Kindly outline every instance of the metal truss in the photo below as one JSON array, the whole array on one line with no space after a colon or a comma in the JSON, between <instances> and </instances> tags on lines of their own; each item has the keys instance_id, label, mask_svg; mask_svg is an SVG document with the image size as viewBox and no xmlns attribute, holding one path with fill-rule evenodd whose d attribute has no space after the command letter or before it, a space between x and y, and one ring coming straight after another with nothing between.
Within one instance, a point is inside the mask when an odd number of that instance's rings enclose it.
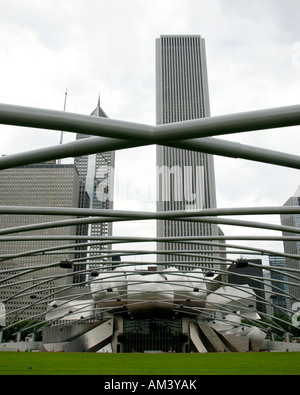
<instances>
[{"instance_id":1,"label":"metal truss","mask_svg":"<svg viewBox=\"0 0 300 395\"><path fill-rule=\"evenodd\" d=\"M48 304L55 299L59 301L61 292L70 289L75 291L72 302L82 297L82 292L77 294L75 289L98 282L96 275L105 268L106 282L111 282L115 275L114 271L118 266L116 262L111 267L109 261L114 256L136 256L135 260L120 263L119 267L127 270L128 283L138 268L152 263L137 261L137 257L146 254L183 255L192 259L183 263L188 267L195 269L195 258L197 258L197 268L205 274L203 282L211 285L225 286L226 266L238 262L235 258L221 257L219 247L226 247L226 254L273 256L288 257L299 262L300 256L262 248L220 243L228 240L287 241L300 241L300 228L223 217L242 215L259 215L300 214L300 207L253 207L206 209L189 211L147 212L49 207L0 207L0 215L55 215L73 217L63 220L33 224L0 230L0 242L23 242L52 240L52 247L25 251L13 254L0 255L0 262L12 262L12 269L3 269L0 264L0 290L14 286L22 286L21 290L10 297L0 301L5 303L12 299L30 297L30 304L7 313L8 328L14 326L23 321L20 317L27 310L44 303ZM47 161L156 144L207 153L232 158L238 158L300 170L300 156L227 141L216 136L300 125L300 105L219 116L157 126L134 123L57 111L0 104L0 124L87 134L95 137L0 157L0 170ZM283 232L289 232L291 236L260 236L254 235L236 236L152 238L128 236L101 237L60 235L56 236L34 236L27 232L44 229L61 228L83 224L124 221L159 220L193 221ZM132 250L99 251L99 247L106 245L159 241L207 246L207 254L188 250L180 251ZM271 298L259 300L263 304L274 309L273 298L284 296L290 300L291 306L300 301L288 292L279 287L284 280L273 280ZM300 269L277 268L266 265L259 265L266 271L284 275L289 283L299 288ZM114 312L115 308L109 307L112 296L108 295L103 298L107 305L96 312L88 302L86 306L77 305L70 314L83 314L93 309L92 318ZM55 254L77 254L66 271L58 275L44 275L43 270L50 267L62 267L62 261L55 261ZM17 266L13 264L15 259L23 257L35 257L49 255L54 262L48 265ZM79 283L53 286L54 280L71 278L75 275L82 275L86 279ZM23 329L33 328L44 319L45 312L29 316L31 323ZM274 320L273 314L265 313L270 328L282 330L280 319ZM183 307L191 314L197 315L205 313L205 307ZM242 313L235 313L250 323L262 324ZM226 313L226 307L215 304L215 312ZM292 308L280 310L290 317L296 312ZM206 264L209 260L214 278L209 278ZM258 283L265 284L265 277L251 276ZM250 276L237 272L230 275L248 278ZM167 262L175 268L183 262ZM176 273L178 279L173 284L180 283L182 274ZM80 239L82 250L75 250ZM255 308L246 305L247 310L256 312ZM233 288L243 289L243 285L232 285ZM169 300L161 299L159 303L168 304ZM74 244L62 244L63 241L74 241ZM61 303L62 318L66 318ZM51 326L56 320L44 323ZM175 308L179 311L182 307L179 303ZM189 274L192 285L194 274ZM256 264L248 262L249 267ZM143 283L148 281L145 275ZM232 299L229 293L226 298ZM161 263L157 259L154 264Z\"/></svg>"}]
</instances>

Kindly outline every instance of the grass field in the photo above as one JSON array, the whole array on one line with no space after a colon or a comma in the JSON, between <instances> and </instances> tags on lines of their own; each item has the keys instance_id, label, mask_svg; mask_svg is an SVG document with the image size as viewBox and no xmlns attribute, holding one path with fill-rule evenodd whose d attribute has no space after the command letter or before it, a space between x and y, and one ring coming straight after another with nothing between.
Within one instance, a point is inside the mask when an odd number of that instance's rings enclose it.
<instances>
[{"instance_id":1,"label":"grass field","mask_svg":"<svg viewBox=\"0 0 300 395\"><path fill-rule=\"evenodd\" d=\"M0 352L0 375L300 375L300 353L295 352L275 353L270 352L260 353L220 353L198 354L104 354L82 353L49 353L27 352Z\"/></svg>"}]
</instances>

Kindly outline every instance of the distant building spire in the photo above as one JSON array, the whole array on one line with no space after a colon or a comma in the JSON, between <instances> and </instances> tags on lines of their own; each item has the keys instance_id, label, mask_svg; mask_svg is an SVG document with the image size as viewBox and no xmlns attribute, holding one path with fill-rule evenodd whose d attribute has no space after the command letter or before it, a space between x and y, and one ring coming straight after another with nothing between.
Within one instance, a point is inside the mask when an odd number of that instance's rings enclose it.
<instances>
[{"instance_id":1,"label":"distant building spire","mask_svg":"<svg viewBox=\"0 0 300 395\"><path fill-rule=\"evenodd\" d=\"M67 89L66 88L64 103L64 108L63 110L65 113L66 109L67 93ZM61 145L63 142L63 131L61 131L60 142Z\"/></svg>"},{"instance_id":2,"label":"distant building spire","mask_svg":"<svg viewBox=\"0 0 300 395\"><path fill-rule=\"evenodd\" d=\"M67 93L67 92L67 88L65 92L64 107L63 111L65 112L66 110ZM60 143L59 143L60 145L63 144L63 133L65 132L61 131L60 139ZM59 164L61 164L61 159L60 159L56 162Z\"/></svg>"},{"instance_id":3,"label":"distant building spire","mask_svg":"<svg viewBox=\"0 0 300 395\"><path fill-rule=\"evenodd\" d=\"M94 110L90 115L95 116L101 117L108 118L108 117L101 107L100 104L100 94L99 92L97 106Z\"/></svg>"}]
</instances>

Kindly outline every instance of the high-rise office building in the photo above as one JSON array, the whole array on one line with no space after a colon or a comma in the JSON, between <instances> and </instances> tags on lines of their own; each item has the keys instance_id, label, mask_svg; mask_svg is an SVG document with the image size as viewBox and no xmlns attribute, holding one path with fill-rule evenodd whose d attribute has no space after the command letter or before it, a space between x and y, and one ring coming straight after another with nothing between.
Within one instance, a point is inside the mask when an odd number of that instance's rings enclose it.
<instances>
[{"instance_id":1,"label":"high-rise office building","mask_svg":"<svg viewBox=\"0 0 300 395\"><path fill-rule=\"evenodd\" d=\"M272 301L273 313L282 313L287 315L285 310L290 308L290 299L288 295L288 279L284 272L281 272L280 269L286 269L286 264L285 257L275 256L269 256L269 261L271 268L279 268L279 271L275 271L271 270L270 273L271 295L276 295Z\"/></svg>"},{"instance_id":2,"label":"high-rise office building","mask_svg":"<svg viewBox=\"0 0 300 395\"><path fill-rule=\"evenodd\" d=\"M0 300L6 306L6 323L20 319L25 319L44 312L51 296L58 287L63 287L73 282L72 270L67 270L51 264L73 259L75 255L67 250L57 253L53 250L43 254L32 251L63 245L72 244L72 241L58 240L52 241L50 236L75 236L77 227L72 226L43 229L20 232L24 226L68 219L73 217L53 215L27 215L1 215L0 232L1 236L18 236L20 240L0 241L1 269L0 280L1 284L0 291ZM0 206L62 207L78 207L79 185L78 174L74 165L64 165L48 162L40 164L31 165L0 171ZM46 236L47 240L26 240L26 235L35 237ZM25 254L31 250L32 254ZM38 267L45 267L38 271Z\"/></svg>"},{"instance_id":3,"label":"high-rise office building","mask_svg":"<svg viewBox=\"0 0 300 395\"><path fill-rule=\"evenodd\" d=\"M75 159L75 165L79 173L80 187L80 196L79 207L85 208L102 209L113 209L114 168L115 164L115 151L100 153L77 157ZM77 232L79 235L100 236L107 236L112 235L112 222L101 222L103 223L92 224L85 226L79 226ZM88 256L93 254L109 250L111 248L107 245L100 245L89 248ZM109 118L102 109L100 105L100 96L97 106L90 116ZM76 140L93 137L93 136L77 133Z\"/></svg>"},{"instance_id":4,"label":"high-rise office building","mask_svg":"<svg viewBox=\"0 0 300 395\"><path fill-rule=\"evenodd\" d=\"M299 270L300 260L286 257L286 267L289 269L296 269L299 271L293 273L294 276L299 278L299 280L295 279L289 279L288 285L290 294L294 296L295 300L299 300L300 296L300 275ZM295 227L300 227L300 214L285 214L281 216L281 221L282 225L290 226ZM290 254L299 255L300 259L300 241L284 241L284 252ZM287 200L284 206L300 206L300 185L294 195ZM283 232L283 236L295 236L295 234L291 233Z\"/></svg>"},{"instance_id":5,"label":"high-rise office building","mask_svg":"<svg viewBox=\"0 0 300 395\"><path fill-rule=\"evenodd\" d=\"M162 36L156 40L156 104L157 124L164 124L197 119L210 116L210 112L205 42L200 36ZM163 146L157 146L157 172L158 182L157 211L163 211L216 208L216 200L214 166L213 157L207 154ZM186 221L172 221L158 220L157 225L157 237L188 236L218 236L218 227L214 224ZM163 250L177 253L186 250L193 252L209 252L210 246L200 247L192 244L159 242L157 246L159 252ZM166 263L162 266L170 266L168 261L178 262L185 261L186 265L178 266L182 270L188 269L187 261L191 261L194 266L199 263L199 258L191 256L160 254L158 260ZM201 258L202 263L208 266L213 259L209 258Z\"/></svg>"}]
</instances>

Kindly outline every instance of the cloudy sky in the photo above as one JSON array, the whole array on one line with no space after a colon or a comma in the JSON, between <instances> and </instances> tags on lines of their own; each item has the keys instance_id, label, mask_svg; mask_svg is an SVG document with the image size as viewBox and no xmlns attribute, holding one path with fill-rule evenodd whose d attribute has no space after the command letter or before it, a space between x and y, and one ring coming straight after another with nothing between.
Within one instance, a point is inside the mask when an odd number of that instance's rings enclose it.
<instances>
[{"instance_id":1,"label":"cloudy sky","mask_svg":"<svg viewBox=\"0 0 300 395\"><path fill-rule=\"evenodd\" d=\"M300 41L299 20L300 2L296 0L152 0L0 0L0 103L63 110L66 88L68 92L66 111L89 115L95 107L100 93L101 106L110 118L150 124L155 124L155 39L163 34L200 34L206 41L211 110L211 116L298 104L300 100ZM218 207L273 206L282 205L296 190L300 183L299 171L268 165L256 164L243 160L215 157L216 182ZM126 181L128 194L125 198L117 195L115 209L154 210L155 160L154 149L152 147L117 152L117 183ZM59 132L27 129L0 125L0 154L10 154L41 147L59 144ZM283 129L253 132L223 137L234 141L299 155L300 137L300 126ZM142 235L154 235L154 226L130 224L125 227L116 225L115 234L136 233ZM226 234L253 234L253 230L224 228ZM259 219L265 222L280 223L277 217ZM64 134L65 142L75 138L72 134Z\"/></svg>"}]
</instances>

